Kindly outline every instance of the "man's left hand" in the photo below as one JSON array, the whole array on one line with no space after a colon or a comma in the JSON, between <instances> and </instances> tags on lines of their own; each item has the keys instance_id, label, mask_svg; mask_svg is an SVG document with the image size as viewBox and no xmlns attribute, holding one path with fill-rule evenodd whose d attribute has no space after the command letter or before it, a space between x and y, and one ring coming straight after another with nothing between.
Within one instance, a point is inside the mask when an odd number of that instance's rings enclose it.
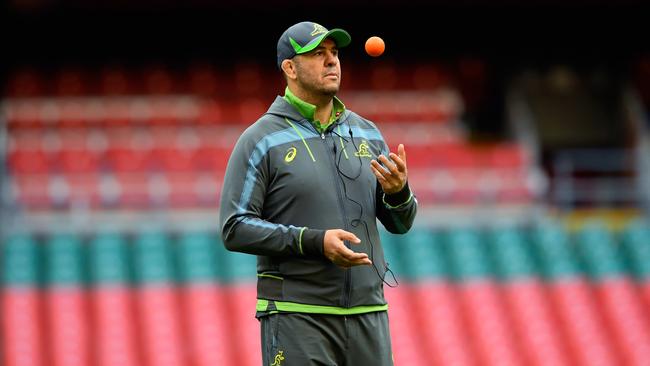
<instances>
[{"instance_id":1,"label":"man's left hand","mask_svg":"<svg viewBox=\"0 0 650 366\"><path fill-rule=\"evenodd\" d=\"M399 144L398 149L398 154L390 152L389 154L390 160L383 155L379 155L377 160L371 160L371 168L378 180L385 194L391 194L399 192L405 185L407 181L407 169L405 148L403 144ZM385 168L381 166L380 161L385 167Z\"/></svg>"}]
</instances>

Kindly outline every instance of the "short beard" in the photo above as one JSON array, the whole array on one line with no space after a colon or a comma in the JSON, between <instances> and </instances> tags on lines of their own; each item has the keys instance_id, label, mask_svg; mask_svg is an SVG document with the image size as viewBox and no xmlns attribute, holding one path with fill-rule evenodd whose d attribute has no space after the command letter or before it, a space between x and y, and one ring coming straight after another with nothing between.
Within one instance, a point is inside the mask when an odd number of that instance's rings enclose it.
<instances>
[{"instance_id":1,"label":"short beard","mask_svg":"<svg viewBox=\"0 0 650 366\"><path fill-rule=\"evenodd\" d=\"M315 96L325 97L332 98L337 94L340 88L340 83L336 87L328 88L320 88L312 84L307 84L298 79L297 81L300 85L302 89ZM295 62L296 68L299 74L301 73L301 65L297 62Z\"/></svg>"}]
</instances>

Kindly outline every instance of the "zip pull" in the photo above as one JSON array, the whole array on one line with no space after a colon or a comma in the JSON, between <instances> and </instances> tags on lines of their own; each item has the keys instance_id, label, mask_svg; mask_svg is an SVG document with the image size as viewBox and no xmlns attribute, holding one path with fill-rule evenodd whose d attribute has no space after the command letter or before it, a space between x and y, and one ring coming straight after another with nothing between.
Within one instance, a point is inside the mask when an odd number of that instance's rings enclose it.
<instances>
[{"instance_id":1,"label":"zip pull","mask_svg":"<svg viewBox=\"0 0 650 366\"><path fill-rule=\"evenodd\" d=\"M325 135L323 131L321 134L321 138L324 139L325 139Z\"/></svg>"}]
</instances>

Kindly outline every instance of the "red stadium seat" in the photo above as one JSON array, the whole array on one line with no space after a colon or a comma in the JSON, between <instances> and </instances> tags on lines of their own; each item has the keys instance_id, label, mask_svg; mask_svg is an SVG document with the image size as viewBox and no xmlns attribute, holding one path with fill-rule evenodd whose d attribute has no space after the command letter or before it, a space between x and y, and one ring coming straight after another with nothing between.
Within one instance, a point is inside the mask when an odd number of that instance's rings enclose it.
<instances>
[{"instance_id":1,"label":"red stadium seat","mask_svg":"<svg viewBox=\"0 0 650 366\"><path fill-rule=\"evenodd\" d=\"M50 195L50 177L47 175L30 175L21 175L13 177L12 184L14 192L14 199L22 206L33 209L39 209L50 208L53 202Z\"/></svg>"},{"instance_id":2,"label":"red stadium seat","mask_svg":"<svg viewBox=\"0 0 650 366\"><path fill-rule=\"evenodd\" d=\"M228 309L228 313L230 314L231 346L237 360L237 365L244 366L256 366L262 364L261 359L260 328L259 321L255 318L256 295L256 286L253 284L246 283L244 284L230 285L225 291L230 302Z\"/></svg>"},{"instance_id":3,"label":"red stadium seat","mask_svg":"<svg viewBox=\"0 0 650 366\"><path fill-rule=\"evenodd\" d=\"M188 331L189 346L188 351L190 365L199 366L205 366L239 364L240 357L233 351L229 312L225 311L226 301L223 290L217 284L188 284L181 289L183 310Z\"/></svg>"},{"instance_id":4,"label":"red stadium seat","mask_svg":"<svg viewBox=\"0 0 650 366\"><path fill-rule=\"evenodd\" d=\"M604 279L596 285L596 293L609 328L616 343L621 351L625 364L634 365L640 365L650 360L650 322L643 302L638 296L634 285L627 277Z\"/></svg>"},{"instance_id":5,"label":"red stadium seat","mask_svg":"<svg viewBox=\"0 0 650 366\"><path fill-rule=\"evenodd\" d=\"M165 174L165 178L169 187L169 193L166 198L166 202L169 206L178 208L183 207L191 207L200 205L200 200L197 190L199 175L193 172L187 172L185 173L171 173Z\"/></svg>"},{"instance_id":6,"label":"red stadium seat","mask_svg":"<svg viewBox=\"0 0 650 366\"><path fill-rule=\"evenodd\" d=\"M500 144L494 146L489 149L487 158L485 162L489 167L500 168L523 168L529 163L523 146L516 144Z\"/></svg>"},{"instance_id":7,"label":"red stadium seat","mask_svg":"<svg viewBox=\"0 0 650 366\"><path fill-rule=\"evenodd\" d=\"M512 332L513 328L510 323L509 315L506 311L497 287L489 280L478 280L461 284L459 290L464 314L468 320L470 333L479 355L480 365L522 365L523 361L519 341Z\"/></svg>"},{"instance_id":8,"label":"red stadium seat","mask_svg":"<svg viewBox=\"0 0 650 366\"><path fill-rule=\"evenodd\" d=\"M0 364L7 366L39 366L44 365L43 361L48 359L45 354L43 336L44 330L41 307L42 297L37 289L21 288L5 288L1 288L0 301L0 333L3 344L3 351L0 355Z\"/></svg>"},{"instance_id":9,"label":"red stadium seat","mask_svg":"<svg viewBox=\"0 0 650 366\"><path fill-rule=\"evenodd\" d=\"M575 356L578 364L621 365L620 360L603 321L602 316L592 295L588 284L580 278L565 279L560 282L550 284L550 294L556 311L559 316L564 331L567 335L570 349Z\"/></svg>"},{"instance_id":10,"label":"red stadium seat","mask_svg":"<svg viewBox=\"0 0 650 366\"><path fill-rule=\"evenodd\" d=\"M139 172L144 172L149 170L152 168L151 151L146 148L113 147L109 147L106 153L106 157L108 168L118 173Z\"/></svg>"},{"instance_id":11,"label":"red stadium seat","mask_svg":"<svg viewBox=\"0 0 650 366\"><path fill-rule=\"evenodd\" d=\"M152 152L156 167L165 172L190 172L195 170L198 166L195 166L197 150L192 148L180 148L173 146L164 147L154 148Z\"/></svg>"},{"instance_id":12,"label":"red stadium seat","mask_svg":"<svg viewBox=\"0 0 650 366\"><path fill-rule=\"evenodd\" d=\"M145 69L143 73L143 79L145 88L144 92L147 94L171 94L175 92L178 85L171 72L163 66L150 66Z\"/></svg>"},{"instance_id":13,"label":"red stadium seat","mask_svg":"<svg viewBox=\"0 0 650 366\"><path fill-rule=\"evenodd\" d=\"M140 172L135 172L131 173L119 173L105 177L102 186L102 200L105 205L136 208L147 208L151 203L151 196L149 190L150 183L148 174Z\"/></svg>"},{"instance_id":14,"label":"red stadium seat","mask_svg":"<svg viewBox=\"0 0 650 366\"><path fill-rule=\"evenodd\" d=\"M209 145L203 145L198 148L195 157L195 163L199 168L202 171L214 173L225 171L225 169L232 149L221 146Z\"/></svg>"},{"instance_id":15,"label":"red stadium seat","mask_svg":"<svg viewBox=\"0 0 650 366\"><path fill-rule=\"evenodd\" d=\"M27 69L23 69L11 75L6 85L8 85L4 93L10 97L17 98L23 98L36 97L45 94L45 91L47 83L42 74L35 70Z\"/></svg>"},{"instance_id":16,"label":"red stadium seat","mask_svg":"<svg viewBox=\"0 0 650 366\"><path fill-rule=\"evenodd\" d=\"M11 173L20 175L25 174L47 174L50 170L52 161L50 156L40 149L18 149L10 152L8 157L9 169Z\"/></svg>"},{"instance_id":17,"label":"red stadium seat","mask_svg":"<svg viewBox=\"0 0 650 366\"><path fill-rule=\"evenodd\" d=\"M59 71L55 77L55 94L59 96L81 96L88 93L88 89L86 85L88 76L78 69L68 69L66 70Z\"/></svg>"},{"instance_id":18,"label":"red stadium seat","mask_svg":"<svg viewBox=\"0 0 650 366\"><path fill-rule=\"evenodd\" d=\"M125 95L133 93L132 77L130 78L126 71L119 67L108 67L101 71L100 80L100 93L107 96Z\"/></svg>"},{"instance_id":19,"label":"red stadium seat","mask_svg":"<svg viewBox=\"0 0 650 366\"><path fill-rule=\"evenodd\" d=\"M96 174L100 172L103 155L101 151L84 149L70 149L64 148L58 153L57 162L63 174L77 174L81 173L92 174L90 173Z\"/></svg>"},{"instance_id":20,"label":"red stadium seat","mask_svg":"<svg viewBox=\"0 0 650 366\"><path fill-rule=\"evenodd\" d=\"M413 311L411 299L411 290L407 285L403 284L396 288L390 288L386 290L385 294L389 307L389 312L391 328L391 339L394 359L396 365L426 366L431 365L428 352L421 352L420 350L417 333L418 324L414 323L415 319L412 317Z\"/></svg>"},{"instance_id":21,"label":"red stadium seat","mask_svg":"<svg viewBox=\"0 0 650 366\"><path fill-rule=\"evenodd\" d=\"M213 96L219 91L220 81L214 68L207 64L197 64L190 67L188 71L189 89L189 93L201 96Z\"/></svg>"},{"instance_id":22,"label":"red stadium seat","mask_svg":"<svg viewBox=\"0 0 650 366\"><path fill-rule=\"evenodd\" d=\"M66 205L78 206L85 206L90 208L94 208L101 205L101 182L100 175L96 172L83 172L85 173L68 174L63 177L67 183L68 191Z\"/></svg>"},{"instance_id":23,"label":"red stadium seat","mask_svg":"<svg viewBox=\"0 0 650 366\"><path fill-rule=\"evenodd\" d=\"M150 366L182 366L186 364L185 344L180 321L176 290L170 286L162 285L147 285L136 290L136 306L142 332L140 341L145 365Z\"/></svg>"},{"instance_id":24,"label":"red stadium seat","mask_svg":"<svg viewBox=\"0 0 650 366\"><path fill-rule=\"evenodd\" d=\"M112 287L106 286L101 288L92 288L91 293L93 321L93 339L95 343L97 366L104 366L121 365L128 366L136 366L140 364L136 344L136 324L133 320L133 307L132 294L128 288Z\"/></svg>"},{"instance_id":25,"label":"red stadium seat","mask_svg":"<svg viewBox=\"0 0 650 366\"><path fill-rule=\"evenodd\" d=\"M468 334L463 321L455 289L451 284L441 281L427 281L414 286L415 306L412 310L419 333L418 337L421 341L419 345L422 349L426 350L429 357L427 365L472 365L476 364L475 354L469 342Z\"/></svg>"}]
</instances>

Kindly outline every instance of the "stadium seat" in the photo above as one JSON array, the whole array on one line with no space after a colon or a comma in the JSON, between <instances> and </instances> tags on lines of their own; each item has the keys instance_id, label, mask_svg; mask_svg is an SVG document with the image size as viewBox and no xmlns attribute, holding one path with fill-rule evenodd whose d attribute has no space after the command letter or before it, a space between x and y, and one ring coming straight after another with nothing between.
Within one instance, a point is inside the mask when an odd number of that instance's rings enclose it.
<instances>
[{"instance_id":1,"label":"stadium seat","mask_svg":"<svg viewBox=\"0 0 650 366\"><path fill-rule=\"evenodd\" d=\"M632 272L635 276L636 280L645 300L646 309L650 309L650 224L644 221L639 220L628 225L622 235L622 241Z\"/></svg>"},{"instance_id":2,"label":"stadium seat","mask_svg":"<svg viewBox=\"0 0 650 366\"><path fill-rule=\"evenodd\" d=\"M582 274L581 268L568 236L564 229L555 223L547 223L535 228L533 235L533 243L538 254L547 282L549 296L562 325L562 329L567 336L568 347L574 363L585 364L601 363L605 365L618 365L620 361L606 328L596 299L592 296L591 289Z\"/></svg>"},{"instance_id":3,"label":"stadium seat","mask_svg":"<svg viewBox=\"0 0 650 366\"><path fill-rule=\"evenodd\" d=\"M179 278L182 284L181 288L183 312L188 331L190 346L191 364L201 366L236 363L232 356L232 347L229 329L230 325L224 290L219 282L219 272L216 246L218 242L213 234L205 231L195 230L189 230L180 234L179 242L176 248L176 255L179 260Z\"/></svg>"},{"instance_id":4,"label":"stadium seat","mask_svg":"<svg viewBox=\"0 0 650 366\"><path fill-rule=\"evenodd\" d=\"M154 164L159 171L168 172L192 172L199 167L195 165L196 159L197 150L192 148L184 148L171 145L155 147L152 152Z\"/></svg>"},{"instance_id":5,"label":"stadium seat","mask_svg":"<svg viewBox=\"0 0 650 366\"><path fill-rule=\"evenodd\" d=\"M42 296L38 290L41 274L39 269L40 257L38 243L28 234L14 234L4 238L0 245L0 338L3 344L3 351L0 355L0 364L8 366L18 366L22 365L39 366L48 358L45 354L44 323L42 317Z\"/></svg>"},{"instance_id":6,"label":"stadium seat","mask_svg":"<svg viewBox=\"0 0 650 366\"><path fill-rule=\"evenodd\" d=\"M438 280L447 278L448 274L441 248L442 244L440 236L436 232L422 228L414 228L409 231L408 235L398 238L403 238L399 244L398 252L402 253L401 259L404 263L402 264L405 271L404 275L406 279L414 282L432 280Z\"/></svg>"},{"instance_id":7,"label":"stadium seat","mask_svg":"<svg viewBox=\"0 0 650 366\"><path fill-rule=\"evenodd\" d=\"M101 171L101 165L103 154L101 151L82 148L78 149L62 148L57 157L57 164L60 168L60 170L63 174L90 173L97 173Z\"/></svg>"},{"instance_id":8,"label":"stadium seat","mask_svg":"<svg viewBox=\"0 0 650 366\"><path fill-rule=\"evenodd\" d=\"M467 346L468 340L467 332L462 319L462 315L456 294L456 290L451 282L448 263L444 246L440 233L433 230L421 228L412 228L408 235L399 237L405 241L399 245L405 260L406 280L413 297L410 312L413 323L419 325L413 331L419 341L417 346L430 351L423 355L427 365L446 365L450 364L463 365L475 364L474 351Z\"/></svg>"},{"instance_id":9,"label":"stadium seat","mask_svg":"<svg viewBox=\"0 0 650 366\"><path fill-rule=\"evenodd\" d=\"M195 95L208 97L213 96L219 91L220 81L215 69L208 64L194 64L188 70L188 74L187 76L189 84L189 92Z\"/></svg>"},{"instance_id":10,"label":"stadium seat","mask_svg":"<svg viewBox=\"0 0 650 366\"><path fill-rule=\"evenodd\" d=\"M79 237L71 233L58 233L50 236L44 246L45 253L46 313L48 334L49 352L48 357L53 365L89 365L91 354L91 342L89 324L87 320L89 315L88 298L84 290L85 276L84 269L85 265L84 247Z\"/></svg>"},{"instance_id":11,"label":"stadium seat","mask_svg":"<svg viewBox=\"0 0 650 366\"><path fill-rule=\"evenodd\" d=\"M415 323L415 320L412 316L413 308L409 284L401 284L396 288L389 288L385 289L385 296L389 305L389 309L391 340L394 361L396 365L402 365L425 366L431 365L430 360L430 355L426 352L421 351L420 340L417 336L420 324Z\"/></svg>"},{"instance_id":12,"label":"stadium seat","mask_svg":"<svg viewBox=\"0 0 650 366\"><path fill-rule=\"evenodd\" d=\"M22 207L29 209L37 209L52 208L52 201L50 195L50 183L49 176L45 175L20 175L12 178L12 199Z\"/></svg>"},{"instance_id":13,"label":"stadium seat","mask_svg":"<svg viewBox=\"0 0 650 366\"><path fill-rule=\"evenodd\" d=\"M568 357L568 353L557 320L553 317L554 313L546 295L543 283L540 280L534 259L531 246L519 230L513 227L500 227L491 229L491 237L489 241L489 250L495 262L497 271L501 281L508 313L512 315L515 333L520 341L525 359L527 364L543 365L547 364L562 365L569 365L573 362Z\"/></svg>"},{"instance_id":14,"label":"stadium seat","mask_svg":"<svg viewBox=\"0 0 650 366\"><path fill-rule=\"evenodd\" d=\"M20 148L9 152L8 161L10 173L19 174L45 174L49 173L52 161L50 156L44 151L40 149L26 149Z\"/></svg>"},{"instance_id":15,"label":"stadium seat","mask_svg":"<svg viewBox=\"0 0 650 366\"><path fill-rule=\"evenodd\" d=\"M623 359L625 364L641 364L650 359L650 322L641 299L626 272L626 268L621 258L620 248L615 242L603 222L595 221L586 224L577 235L577 246L593 282L600 305L612 337Z\"/></svg>"},{"instance_id":16,"label":"stadium seat","mask_svg":"<svg viewBox=\"0 0 650 366\"><path fill-rule=\"evenodd\" d=\"M175 276L173 258L169 238L162 228L154 227L147 227L136 233L133 246L133 260L137 287L136 294L136 316L140 319L141 333L140 343L142 347L145 364L149 366L180 366L186 364L186 343L182 333L180 312L178 301L178 293L174 287Z\"/></svg>"},{"instance_id":17,"label":"stadium seat","mask_svg":"<svg viewBox=\"0 0 650 366\"><path fill-rule=\"evenodd\" d=\"M228 312L229 324L231 336L232 354L236 355L237 363L246 366L253 366L261 364L261 348L259 334L259 322L254 318L257 297L256 284L257 274L256 257L252 255L227 251L220 238L215 237L214 246L221 269L219 273L221 277L221 281L224 285L224 290Z\"/></svg>"},{"instance_id":18,"label":"stadium seat","mask_svg":"<svg viewBox=\"0 0 650 366\"><path fill-rule=\"evenodd\" d=\"M152 158L151 151L146 148L116 147L109 147L106 153L107 164L109 169L118 173L146 172L152 169Z\"/></svg>"},{"instance_id":19,"label":"stadium seat","mask_svg":"<svg viewBox=\"0 0 650 366\"><path fill-rule=\"evenodd\" d=\"M92 319L93 329L92 336L97 364L101 366L119 365L139 365L137 342L137 328L133 311L133 294L131 290L131 282L128 244L122 234L107 230L100 230L88 243L89 278L91 282L90 292L92 308Z\"/></svg>"},{"instance_id":20,"label":"stadium seat","mask_svg":"<svg viewBox=\"0 0 650 366\"><path fill-rule=\"evenodd\" d=\"M468 321L470 338L474 340L480 364L492 365L519 364L523 362L519 340L515 336L504 301L494 280L494 273L487 255L486 243L482 242L477 231L469 229L452 229L448 235L447 245L453 272L458 283L458 288L461 306Z\"/></svg>"}]
</instances>

